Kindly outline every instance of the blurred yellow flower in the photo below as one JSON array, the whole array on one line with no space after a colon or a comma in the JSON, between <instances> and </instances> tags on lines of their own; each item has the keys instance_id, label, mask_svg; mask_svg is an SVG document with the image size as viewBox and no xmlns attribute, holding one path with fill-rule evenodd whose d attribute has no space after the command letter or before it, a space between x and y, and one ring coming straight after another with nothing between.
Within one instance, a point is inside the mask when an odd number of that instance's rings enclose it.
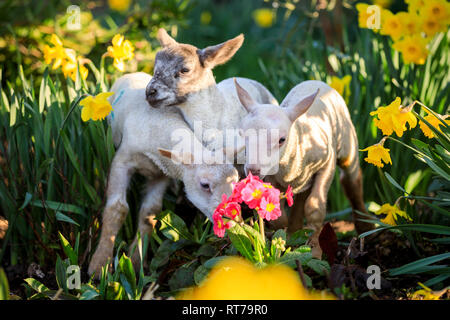
<instances>
[{"instance_id":1,"label":"blurred yellow flower","mask_svg":"<svg viewBox=\"0 0 450 320\"><path fill-rule=\"evenodd\" d=\"M392 4L392 0L374 0L372 1L374 5L377 5L383 8L388 8Z\"/></svg>"},{"instance_id":2,"label":"blurred yellow flower","mask_svg":"<svg viewBox=\"0 0 450 320\"><path fill-rule=\"evenodd\" d=\"M45 62L47 64L51 64L53 60L52 70L53 69L57 69L62 64L64 59L65 59L65 50L62 42L56 34L52 34L50 42L52 43L54 47L51 47L47 45L45 45L43 51Z\"/></svg>"},{"instance_id":3,"label":"blurred yellow flower","mask_svg":"<svg viewBox=\"0 0 450 320\"><path fill-rule=\"evenodd\" d=\"M61 67L63 73L66 78L71 77L75 82L77 71L77 62L81 61L82 57L76 57L76 52L72 49L64 48L61 40L54 34L52 34L50 42L55 46L51 47L45 44L43 51L44 57L46 64L49 64L53 62L52 69L56 69L59 67ZM86 79L88 75L88 69L80 63L80 73L83 79Z\"/></svg>"},{"instance_id":4,"label":"blurred yellow flower","mask_svg":"<svg viewBox=\"0 0 450 320\"><path fill-rule=\"evenodd\" d=\"M184 290L177 298L183 300L270 300L330 300L335 298L331 295L327 294L323 292L315 293L308 292L302 285L297 273L285 265L270 265L261 269L258 269L245 259L238 257L227 257L218 263L211 271L205 280L198 286Z\"/></svg>"},{"instance_id":5,"label":"blurred yellow flower","mask_svg":"<svg viewBox=\"0 0 450 320\"><path fill-rule=\"evenodd\" d=\"M377 116L373 121L376 126L383 132L383 135L391 135L395 131L398 137L402 137L403 132L407 130L406 123L408 123L410 128L414 128L417 124L417 120L413 113L409 110L402 108L401 104L401 100L398 96L391 104L385 107L380 107L376 110L370 113L371 116Z\"/></svg>"},{"instance_id":6,"label":"blurred yellow flower","mask_svg":"<svg viewBox=\"0 0 450 320\"><path fill-rule=\"evenodd\" d=\"M275 16L275 14L273 10L266 8L261 8L253 11L253 17L257 25L262 28L267 28L272 26L274 22Z\"/></svg>"},{"instance_id":7,"label":"blurred yellow flower","mask_svg":"<svg viewBox=\"0 0 450 320\"><path fill-rule=\"evenodd\" d=\"M384 35L388 35L394 40L396 40L400 38L403 34L403 27L402 22L400 18L397 14L394 14L388 10L383 10L382 13L382 18L383 22L381 27L380 34Z\"/></svg>"},{"instance_id":8,"label":"blurred yellow flower","mask_svg":"<svg viewBox=\"0 0 450 320\"><path fill-rule=\"evenodd\" d=\"M367 28L367 23L372 14L367 12L367 7L368 9L369 5L365 3L357 3L356 6L355 6L358 12L358 23L360 28Z\"/></svg>"},{"instance_id":9,"label":"blurred yellow flower","mask_svg":"<svg viewBox=\"0 0 450 320\"><path fill-rule=\"evenodd\" d=\"M418 281L418 283L423 289L418 290L413 293L409 295L409 298L413 300L439 300L442 295L447 291L447 289L436 292L433 291L422 283Z\"/></svg>"},{"instance_id":10,"label":"blurred yellow flower","mask_svg":"<svg viewBox=\"0 0 450 320\"><path fill-rule=\"evenodd\" d=\"M392 164L391 158L389 152L391 150L383 147L384 139L379 143L374 145L373 145L359 151L368 151L368 155L367 156L364 160L369 163L381 168L385 167L382 161L387 164Z\"/></svg>"},{"instance_id":11,"label":"blurred yellow flower","mask_svg":"<svg viewBox=\"0 0 450 320\"><path fill-rule=\"evenodd\" d=\"M93 96L89 96L80 101L80 104L83 108L81 113L81 117L83 121L87 121L91 119L95 121L102 120L113 110L111 105L107 98L114 94L114 92L105 92L99 94L94 97Z\"/></svg>"},{"instance_id":12,"label":"blurred yellow flower","mask_svg":"<svg viewBox=\"0 0 450 320\"><path fill-rule=\"evenodd\" d=\"M436 33L441 32L446 30L446 25L444 21L438 20L432 16L430 15L422 15L421 18L422 29L428 37L433 37Z\"/></svg>"},{"instance_id":13,"label":"blurred yellow flower","mask_svg":"<svg viewBox=\"0 0 450 320\"><path fill-rule=\"evenodd\" d=\"M394 226L398 224L396 224L397 216L405 217L404 218L411 221L412 219L408 216L406 212L401 210L394 204L393 206L389 204L383 204L380 209L375 212L373 212L377 215L385 214L387 216L379 221Z\"/></svg>"},{"instance_id":14,"label":"blurred yellow flower","mask_svg":"<svg viewBox=\"0 0 450 320\"><path fill-rule=\"evenodd\" d=\"M412 35L420 33L422 30L422 23L417 13L409 12L398 12L397 15L402 23L403 31L403 36Z\"/></svg>"},{"instance_id":15,"label":"blurred yellow flower","mask_svg":"<svg viewBox=\"0 0 450 320\"><path fill-rule=\"evenodd\" d=\"M129 7L132 1L130 0L108 0L108 4L111 9L117 11L122 12L128 10Z\"/></svg>"},{"instance_id":16,"label":"blurred yellow flower","mask_svg":"<svg viewBox=\"0 0 450 320\"><path fill-rule=\"evenodd\" d=\"M206 25L210 24L211 20L212 20L212 16L211 12L207 11L203 11L200 16L200 20L201 24Z\"/></svg>"},{"instance_id":17,"label":"blurred yellow flower","mask_svg":"<svg viewBox=\"0 0 450 320\"><path fill-rule=\"evenodd\" d=\"M118 70L123 72L125 69L124 65L124 61L132 59L134 56L134 47L130 41L124 39L124 36L118 34L113 37L112 42L112 46L108 46L107 51L109 56L113 58L114 60L113 64Z\"/></svg>"},{"instance_id":18,"label":"blurred yellow flower","mask_svg":"<svg viewBox=\"0 0 450 320\"><path fill-rule=\"evenodd\" d=\"M412 12L417 11L424 6L425 2L425 0L405 0L405 1L408 5L408 11Z\"/></svg>"},{"instance_id":19,"label":"blurred yellow flower","mask_svg":"<svg viewBox=\"0 0 450 320\"><path fill-rule=\"evenodd\" d=\"M426 116L423 118L439 131L442 132L442 129L439 127L444 125L443 124L440 119L444 120L449 126L450 124L450 118L448 121L447 119L448 115L443 116L438 114L439 118L430 113ZM430 138L430 139L434 137L434 133L423 121L419 121L419 124L420 128L426 137Z\"/></svg>"},{"instance_id":20,"label":"blurred yellow flower","mask_svg":"<svg viewBox=\"0 0 450 320\"><path fill-rule=\"evenodd\" d=\"M345 75L342 79L335 76L332 76L331 80L330 85L333 88L343 97L344 97L346 101L347 99L350 94L350 84L352 77L349 75Z\"/></svg>"},{"instance_id":21,"label":"blurred yellow flower","mask_svg":"<svg viewBox=\"0 0 450 320\"><path fill-rule=\"evenodd\" d=\"M71 49L66 49L65 51L66 55L66 59L63 64L62 67L62 71L65 77L71 77L72 81L76 81L77 71L77 67L79 63L79 68L81 77L85 80L87 78L88 74L88 69L82 65L81 60L82 62L82 58L83 57L79 56L77 58L75 50Z\"/></svg>"},{"instance_id":22,"label":"blurred yellow flower","mask_svg":"<svg viewBox=\"0 0 450 320\"><path fill-rule=\"evenodd\" d=\"M428 49L426 48L427 44L427 40L419 34L414 34L416 35L408 36L394 43L393 46L394 49L401 52L404 63L408 64L409 63L420 64L418 65L424 64L427 58L428 54Z\"/></svg>"},{"instance_id":23,"label":"blurred yellow flower","mask_svg":"<svg viewBox=\"0 0 450 320\"><path fill-rule=\"evenodd\" d=\"M424 4L423 8L420 8L421 13L422 13L427 16L435 19L439 21L443 22L448 19L450 14L449 9L450 11L450 6L448 2L445 0L427 0Z\"/></svg>"}]
</instances>

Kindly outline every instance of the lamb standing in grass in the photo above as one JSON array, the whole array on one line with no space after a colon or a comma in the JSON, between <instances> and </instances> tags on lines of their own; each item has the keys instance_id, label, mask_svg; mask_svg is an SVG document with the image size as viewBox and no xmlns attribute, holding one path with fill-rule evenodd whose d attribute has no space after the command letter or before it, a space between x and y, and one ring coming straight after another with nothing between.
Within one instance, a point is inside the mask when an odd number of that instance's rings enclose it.
<instances>
[{"instance_id":1,"label":"lamb standing in grass","mask_svg":"<svg viewBox=\"0 0 450 320\"><path fill-rule=\"evenodd\" d=\"M151 108L145 98L145 88L152 77L144 73L134 73L125 75L117 80L111 89L115 93L110 99L113 103L114 114L110 119L115 144L118 148L111 165L107 189L107 200L103 215L103 222L100 241L89 266L89 273L99 276L102 268L113 255L114 242L128 212L126 193L133 172L139 172L148 180L139 214L138 229L142 237L146 234L150 234L156 222L154 218L161 211L163 195L169 182L169 177L183 180L188 199L211 220L213 211L221 201L222 194L231 194L232 182L238 181L238 173L231 164L215 164L213 160L216 156L210 151L205 149L195 137L190 129L176 110ZM176 132L178 137L184 133L181 149L174 152L168 151L174 147L173 137ZM137 249L133 258L135 264L138 258ZM177 163L171 160L175 158L185 163ZM192 155L190 150L201 150ZM179 141L176 146L181 146ZM136 239L131 247L136 244Z\"/></svg>"},{"instance_id":2,"label":"lamb standing in grass","mask_svg":"<svg viewBox=\"0 0 450 320\"><path fill-rule=\"evenodd\" d=\"M263 177L269 172L273 172L273 176L267 177L285 189L290 184L296 197L289 219L285 216L280 221L284 224L288 223L288 232L291 233L303 227L303 217L306 217L307 227L315 231L310 241L315 257L320 256L321 252L318 242L318 236L324 222L326 211L327 194L335 173L336 163L341 169L341 182L353 209L353 216L357 232L362 232L370 229L371 225L360 221L356 210L366 213L363 195L362 173L359 164L357 136L344 100L334 89L321 81L305 81L294 87L279 106L268 104L259 104L253 100L247 91L236 82L237 93L242 104L250 113L242 120L241 128L246 141L247 158L244 170ZM250 160L252 151L257 157ZM267 135L261 135L264 130L269 131ZM268 150L268 154L261 153Z\"/></svg>"},{"instance_id":3,"label":"lamb standing in grass","mask_svg":"<svg viewBox=\"0 0 450 320\"><path fill-rule=\"evenodd\" d=\"M239 102L232 79L227 79L216 85L212 70L215 66L225 63L233 56L242 45L244 38L242 34L232 39L220 44L202 49L199 49L192 45L179 43L168 35L164 29L160 29L158 33L158 39L163 49L158 52L155 59L154 75L146 89L147 99L151 106L157 108L165 108L173 105L182 113L185 120L204 145L211 150L230 146L236 141L225 141L224 130L237 128L241 120L247 113ZM256 81L244 78L239 78L240 83L249 93L254 100L260 103L278 104L272 94L262 85ZM200 131L195 125L201 125ZM235 148L239 149L239 145Z\"/></svg>"}]
</instances>

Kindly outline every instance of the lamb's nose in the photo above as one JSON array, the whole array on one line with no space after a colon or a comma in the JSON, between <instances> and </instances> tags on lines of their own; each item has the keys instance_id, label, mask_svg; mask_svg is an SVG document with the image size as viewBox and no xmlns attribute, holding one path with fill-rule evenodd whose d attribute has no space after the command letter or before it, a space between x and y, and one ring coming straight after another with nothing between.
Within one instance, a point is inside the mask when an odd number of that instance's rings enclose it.
<instances>
[{"instance_id":1,"label":"lamb's nose","mask_svg":"<svg viewBox=\"0 0 450 320\"><path fill-rule=\"evenodd\" d=\"M253 174L251 175L258 176L259 176L261 172L262 171L258 168L250 167L248 169L247 167L247 172L251 172Z\"/></svg>"},{"instance_id":2,"label":"lamb's nose","mask_svg":"<svg viewBox=\"0 0 450 320\"><path fill-rule=\"evenodd\" d=\"M157 90L153 88L149 88L149 90L147 90L147 96L152 96L156 94L157 92Z\"/></svg>"}]
</instances>

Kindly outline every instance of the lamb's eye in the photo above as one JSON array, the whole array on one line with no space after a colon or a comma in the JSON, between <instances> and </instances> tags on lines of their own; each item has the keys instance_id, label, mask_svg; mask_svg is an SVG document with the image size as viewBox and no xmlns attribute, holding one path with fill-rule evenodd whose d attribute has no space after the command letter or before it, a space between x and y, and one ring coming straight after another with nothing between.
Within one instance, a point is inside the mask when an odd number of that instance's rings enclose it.
<instances>
[{"instance_id":1,"label":"lamb's eye","mask_svg":"<svg viewBox=\"0 0 450 320\"><path fill-rule=\"evenodd\" d=\"M204 182L200 182L200 184L201 188L205 190L206 191L210 191L210 187L209 183Z\"/></svg>"},{"instance_id":2,"label":"lamb's eye","mask_svg":"<svg viewBox=\"0 0 450 320\"><path fill-rule=\"evenodd\" d=\"M183 68L179 71L184 74L189 72L190 70L187 68Z\"/></svg>"},{"instance_id":3,"label":"lamb's eye","mask_svg":"<svg viewBox=\"0 0 450 320\"><path fill-rule=\"evenodd\" d=\"M280 146L285 142L286 138L285 137L281 137L279 140L279 144Z\"/></svg>"}]
</instances>

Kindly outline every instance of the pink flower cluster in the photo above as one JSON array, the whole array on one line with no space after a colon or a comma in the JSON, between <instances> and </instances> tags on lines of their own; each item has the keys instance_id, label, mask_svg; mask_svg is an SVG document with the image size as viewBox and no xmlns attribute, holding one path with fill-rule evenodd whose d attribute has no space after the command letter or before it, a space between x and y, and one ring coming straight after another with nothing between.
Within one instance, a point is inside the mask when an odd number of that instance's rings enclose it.
<instances>
[{"instance_id":1,"label":"pink flower cluster","mask_svg":"<svg viewBox=\"0 0 450 320\"><path fill-rule=\"evenodd\" d=\"M281 194L279 190L268 183L249 173L249 175L234 185L232 193L228 199L225 193L222 197L222 201L215 210L213 216L214 228L214 233L219 237L223 237L226 229L231 227L230 221L225 223L223 219L224 216L232 220L241 214L241 207L240 205L243 201L251 209L255 209L262 218L268 220L276 220L281 216L280 199L285 198L289 206L293 206L293 193L290 185L285 194Z\"/></svg>"}]
</instances>

